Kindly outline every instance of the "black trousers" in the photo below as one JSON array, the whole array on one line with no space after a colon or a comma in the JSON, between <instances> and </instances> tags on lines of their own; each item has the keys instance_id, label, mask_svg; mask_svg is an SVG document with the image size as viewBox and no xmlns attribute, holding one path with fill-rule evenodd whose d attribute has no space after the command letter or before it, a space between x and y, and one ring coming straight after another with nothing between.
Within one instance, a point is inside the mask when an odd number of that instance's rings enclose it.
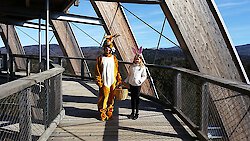
<instances>
[{"instance_id":1,"label":"black trousers","mask_svg":"<svg viewBox=\"0 0 250 141\"><path fill-rule=\"evenodd\" d=\"M131 104L132 114L138 114L139 112L139 102L140 102L139 98L140 94L141 86L134 86L130 85L131 99Z\"/></svg>"}]
</instances>

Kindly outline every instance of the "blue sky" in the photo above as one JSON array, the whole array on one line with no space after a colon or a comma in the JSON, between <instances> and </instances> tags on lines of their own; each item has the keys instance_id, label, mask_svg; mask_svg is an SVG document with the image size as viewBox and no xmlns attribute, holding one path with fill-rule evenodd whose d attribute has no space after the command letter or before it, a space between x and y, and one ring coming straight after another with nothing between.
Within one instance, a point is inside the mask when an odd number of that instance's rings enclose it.
<instances>
[{"instance_id":1,"label":"blue sky","mask_svg":"<svg viewBox=\"0 0 250 141\"><path fill-rule=\"evenodd\" d=\"M215 0L215 4L216 3L231 37L232 40L235 46L236 45L250 44L250 0ZM162 26L164 18L164 15L161 9L158 5L127 4L122 4L125 8L129 10L159 31L161 31ZM158 43L159 38L159 34L154 31L125 10L126 15L129 21L134 34L139 45L145 48L156 48ZM81 47L92 46L98 46L98 43L95 41L101 42L104 32L103 28L100 26L80 24L78 23L73 23L71 25L76 36L78 42ZM22 46L37 44L38 36L38 30L34 29L27 28L21 27L16 27ZM88 16L96 16L96 15L89 1L85 0L80 0L80 6L78 7L73 6L69 11L70 13L83 15ZM178 43L167 21L163 32L163 34L169 38L178 45ZM173 44L166 40L167 39L162 38L159 47L162 48L175 46ZM57 42L51 31L50 33L51 43L57 44ZM93 40L81 31L82 30L87 33L97 41ZM43 31L42 38L44 44L45 41L45 35ZM0 38L0 47L5 46ZM81 30L77 29L80 28Z\"/></svg>"}]
</instances>

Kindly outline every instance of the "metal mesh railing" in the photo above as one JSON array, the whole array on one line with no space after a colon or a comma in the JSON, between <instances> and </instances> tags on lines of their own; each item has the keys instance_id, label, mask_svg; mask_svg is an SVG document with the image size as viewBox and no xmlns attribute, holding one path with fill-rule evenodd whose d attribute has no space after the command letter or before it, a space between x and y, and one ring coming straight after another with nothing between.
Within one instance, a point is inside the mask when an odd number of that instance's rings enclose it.
<instances>
[{"instance_id":1,"label":"metal mesh railing","mask_svg":"<svg viewBox=\"0 0 250 141\"><path fill-rule=\"evenodd\" d=\"M153 68L149 67L149 71L151 72L151 76L154 82L154 84L156 88L160 101L161 100L168 104L174 103L174 94L173 96L174 90L174 73L175 75L174 71L170 70L164 70L157 68Z\"/></svg>"},{"instance_id":2,"label":"metal mesh railing","mask_svg":"<svg viewBox=\"0 0 250 141\"><path fill-rule=\"evenodd\" d=\"M15 95L12 95L3 99L1 99L0 103L0 109L1 115L0 113L1 122L0 129L1 133L0 136L1 136L0 140L18 140L19 136L19 133L16 131L19 131L19 124L18 126L19 121L19 117L18 110L19 110L18 99L19 95L17 94L13 94Z\"/></svg>"},{"instance_id":3,"label":"metal mesh railing","mask_svg":"<svg viewBox=\"0 0 250 141\"><path fill-rule=\"evenodd\" d=\"M180 109L191 121L197 125L200 125L200 118L201 100L201 94L202 96L201 87L201 82L196 78L185 75L182 75L181 88L181 104Z\"/></svg>"},{"instance_id":4,"label":"metal mesh railing","mask_svg":"<svg viewBox=\"0 0 250 141\"><path fill-rule=\"evenodd\" d=\"M11 140L15 141L19 140L23 141L26 140L28 141L32 139L36 139L40 136L41 136L45 129L44 126L44 118L43 114L44 110L43 105L45 104L40 92L31 88L28 88L18 93L16 93L1 100L1 105L0 107L2 112L1 114L0 121L2 122L2 126L0 128L1 132L0 137L1 135L1 140Z\"/></svg>"},{"instance_id":5,"label":"metal mesh railing","mask_svg":"<svg viewBox=\"0 0 250 141\"><path fill-rule=\"evenodd\" d=\"M5 87L9 87L9 91L13 91L10 89L16 89L17 92L11 93L6 97L0 99L0 141L33 141L37 140L42 136L46 129L62 110L61 75L62 71L57 70L58 72L55 71L51 73L51 77L49 77L47 72L43 72L40 77L35 75L17 80L16 79L16 83L25 83L20 87L25 87L22 89L18 86L16 87L11 85L15 84L15 80L9 84L4 84ZM1 91L1 98L4 93ZM52 74L56 72L56 76ZM25 84L31 84L30 86Z\"/></svg>"},{"instance_id":6,"label":"metal mesh railing","mask_svg":"<svg viewBox=\"0 0 250 141\"><path fill-rule=\"evenodd\" d=\"M222 83L215 84L205 80L201 77L193 77L191 74L181 73L181 77L177 78L179 81L176 85L178 92L175 93L175 101L177 101L177 105L176 108L185 115L185 118L191 121L194 126L193 128L198 131L200 130L208 139L215 140L245 140L247 141L250 136L249 132L250 124L250 116L249 109L250 105L249 92L241 93L238 91L234 91L235 88Z\"/></svg>"},{"instance_id":7,"label":"metal mesh railing","mask_svg":"<svg viewBox=\"0 0 250 141\"><path fill-rule=\"evenodd\" d=\"M250 86L243 83L214 77L185 69L174 67L153 65L147 64L150 70L158 93L161 101L164 101L172 106L177 113L189 126L194 133L202 140L234 140L249 140L250 136L249 132L250 124L250 112L249 114L250 106Z\"/></svg>"},{"instance_id":8,"label":"metal mesh railing","mask_svg":"<svg viewBox=\"0 0 250 141\"><path fill-rule=\"evenodd\" d=\"M218 86L210 84L209 88L210 92L209 110L208 135L209 137L214 139L233 140L249 140L250 135L248 131L250 130L250 115L249 111L250 103L249 95L246 94L248 93L239 93L239 92L228 89Z\"/></svg>"}]
</instances>

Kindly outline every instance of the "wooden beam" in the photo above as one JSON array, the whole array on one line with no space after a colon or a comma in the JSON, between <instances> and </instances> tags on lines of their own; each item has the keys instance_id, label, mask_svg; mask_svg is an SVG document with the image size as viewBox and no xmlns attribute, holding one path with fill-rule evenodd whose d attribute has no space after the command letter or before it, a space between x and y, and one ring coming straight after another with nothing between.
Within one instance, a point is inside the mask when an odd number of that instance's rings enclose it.
<instances>
[{"instance_id":1,"label":"wooden beam","mask_svg":"<svg viewBox=\"0 0 250 141\"><path fill-rule=\"evenodd\" d=\"M13 24L15 25L24 27L29 28L39 29L39 24L31 22L18 22ZM41 30L45 30L46 28L47 27L43 24L41 24ZM49 27L49 31L53 31L52 27L50 25Z\"/></svg>"},{"instance_id":2,"label":"wooden beam","mask_svg":"<svg viewBox=\"0 0 250 141\"><path fill-rule=\"evenodd\" d=\"M207 0L208 5L212 13L217 24L219 29L220 29L221 34L230 53L235 64L240 73L241 77L242 80L247 83L250 84L249 78L248 78L246 73L239 56L237 51L231 39L229 32L227 30L226 26L220 13L215 3L214 4L214 0Z\"/></svg>"},{"instance_id":3,"label":"wooden beam","mask_svg":"<svg viewBox=\"0 0 250 141\"><path fill-rule=\"evenodd\" d=\"M2 14L2 16L7 17L5 16L19 17L16 19L22 20L23 18L26 19L32 19L41 17L41 11L37 10L34 10L34 8L31 12L31 10L27 8L14 6L10 7L1 6L0 4L0 14Z\"/></svg>"},{"instance_id":4,"label":"wooden beam","mask_svg":"<svg viewBox=\"0 0 250 141\"><path fill-rule=\"evenodd\" d=\"M87 24L98 25L102 25L102 21L98 18L86 16L77 15L71 14L67 14L60 12L53 12L52 14L51 12L50 18L54 20L58 20L72 22L82 23Z\"/></svg>"},{"instance_id":5,"label":"wooden beam","mask_svg":"<svg viewBox=\"0 0 250 141\"><path fill-rule=\"evenodd\" d=\"M84 16L72 14L67 14L60 12L53 12L52 14L51 12L50 18L54 20L57 20L70 22L74 22L86 24L97 25L101 25L103 24L101 20L101 19L94 17ZM13 18L8 18L4 17L3 19L0 15L0 23L8 24L13 25L24 26L22 27L33 28L38 29L39 28L39 24L38 23L23 21L22 19L21 21ZM41 26L42 30L46 29L45 28L45 26L43 23ZM51 26L49 30L51 30L52 32L52 30ZM45 19L45 17L40 17L43 18Z\"/></svg>"},{"instance_id":6,"label":"wooden beam","mask_svg":"<svg viewBox=\"0 0 250 141\"><path fill-rule=\"evenodd\" d=\"M6 24L11 25L20 26L24 27L29 28L39 29L39 25L38 23L30 22L18 21L14 19L8 18L1 19L0 17L0 22ZM41 24L41 30L45 30L46 28L44 24ZM51 26L49 28L50 32L51 31L53 30Z\"/></svg>"},{"instance_id":7,"label":"wooden beam","mask_svg":"<svg viewBox=\"0 0 250 141\"><path fill-rule=\"evenodd\" d=\"M10 48L10 52L11 50L10 54L19 54L24 55L25 53L18 36L16 31L13 25L10 25L0 24L0 28L2 29L2 33L1 31L0 34L4 43L6 47L9 46ZM20 69L24 70L26 66L26 62L24 58L15 58L15 62L17 69Z\"/></svg>"},{"instance_id":8,"label":"wooden beam","mask_svg":"<svg viewBox=\"0 0 250 141\"><path fill-rule=\"evenodd\" d=\"M130 3L145 4L158 4L162 2L162 0L94 0L95 1L111 2L117 2L126 3ZM90 0L92 1L94 1L92 0Z\"/></svg>"},{"instance_id":9,"label":"wooden beam","mask_svg":"<svg viewBox=\"0 0 250 141\"><path fill-rule=\"evenodd\" d=\"M79 57L84 58L84 57L75 37L71 28L68 22L65 21L51 20L52 27L54 28L54 34L60 46L62 51L64 54L64 56L71 57ZM71 59L69 59L70 64L70 68L69 68L74 74L79 75L81 74L81 60ZM83 70L87 71L84 73L87 75L89 73L86 61L85 62L85 69ZM90 77L89 74L88 77Z\"/></svg>"},{"instance_id":10,"label":"wooden beam","mask_svg":"<svg viewBox=\"0 0 250 141\"><path fill-rule=\"evenodd\" d=\"M160 5L162 9L162 10L167 18L168 21L171 27L182 50L186 55L187 58L189 62L190 63L193 70L197 70L198 72L198 68L193 57L192 57L191 53L188 48L185 40L184 39L184 38L179 28L176 20L172 13L171 9L169 9L166 3L161 3Z\"/></svg>"},{"instance_id":11,"label":"wooden beam","mask_svg":"<svg viewBox=\"0 0 250 141\"><path fill-rule=\"evenodd\" d=\"M224 78L241 82L248 82L248 79L245 74L243 67L240 67L241 63L236 53L232 44L229 40L228 33L226 32L226 28L223 24L214 4L212 4L211 0L202 1L192 0L187 1L165 0L161 5L163 11L167 17L181 47L194 62L200 72L221 78ZM238 138L247 139L249 134L248 130L250 127L239 123L249 123L249 118L242 119L241 115L243 115L247 108L247 104L249 100L233 91L227 90L214 85L209 85L208 87L212 100L221 99L225 99L231 96L240 95L231 100L224 100L217 103L214 103L221 117L225 129L231 140L237 140ZM236 127L239 132L231 134L231 131L236 130L232 127ZM229 119L228 117L230 113L231 117Z\"/></svg>"},{"instance_id":12,"label":"wooden beam","mask_svg":"<svg viewBox=\"0 0 250 141\"><path fill-rule=\"evenodd\" d=\"M230 52L226 43L223 37L222 32L217 23L208 5L204 0L204 2L186 1L184 3L177 1L166 1L161 4L162 9L168 19L171 26L174 32L181 47L190 58L192 58L199 71L224 78L246 82L243 74L243 70L237 68L237 63L239 61L234 61L232 56L236 55Z\"/></svg>"},{"instance_id":13,"label":"wooden beam","mask_svg":"<svg viewBox=\"0 0 250 141\"><path fill-rule=\"evenodd\" d=\"M76 0L68 0L63 2L65 2L63 9L61 10L64 12L65 12L74 4ZM63 1L64 0L62 0L62 1Z\"/></svg>"}]
</instances>

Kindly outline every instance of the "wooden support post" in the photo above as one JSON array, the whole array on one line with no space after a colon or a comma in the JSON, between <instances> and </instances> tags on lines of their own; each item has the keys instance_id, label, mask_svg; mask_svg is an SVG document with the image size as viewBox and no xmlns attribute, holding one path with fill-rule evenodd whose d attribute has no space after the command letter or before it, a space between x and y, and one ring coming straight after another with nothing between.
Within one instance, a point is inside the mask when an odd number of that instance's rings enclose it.
<instances>
[{"instance_id":1,"label":"wooden support post","mask_svg":"<svg viewBox=\"0 0 250 141\"><path fill-rule=\"evenodd\" d=\"M3 70L6 71L7 69L7 55L5 53L3 56Z\"/></svg>"},{"instance_id":2,"label":"wooden support post","mask_svg":"<svg viewBox=\"0 0 250 141\"><path fill-rule=\"evenodd\" d=\"M15 64L13 56L11 54L10 59L10 77L13 81L14 78L15 72Z\"/></svg>"},{"instance_id":3,"label":"wooden support post","mask_svg":"<svg viewBox=\"0 0 250 141\"><path fill-rule=\"evenodd\" d=\"M201 124L200 128L203 133L207 135L208 131L208 118L209 112L208 110L209 98L208 83L204 83L202 86L202 92L201 107Z\"/></svg>"},{"instance_id":4,"label":"wooden support post","mask_svg":"<svg viewBox=\"0 0 250 141\"><path fill-rule=\"evenodd\" d=\"M0 74L1 74L4 67L3 64L4 60L3 62L3 57L0 52Z\"/></svg>"},{"instance_id":5,"label":"wooden support post","mask_svg":"<svg viewBox=\"0 0 250 141\"><path fill-rule=\"evenodd\" d=\"M44 59L42 59L42 65L41 63L42 69L42 71L45 71L46 69L45 65L46 67L46 60Z\"/></svg>"},{"instance_id":6,"label":"wooden support post","mask_svg":"<svg viewBox=\"0 0 250 141\"><path fill-rule=\"evenodd\" d=\"M0 70L0 74L4 73L2 71L6 70L6 55L2 54L0 54L1 55L0 58L1 64L0 68L1 66Z\"/></svg>"},{"instance_id":7,"label":"wooden support post","mask_svg":"<svg viewBox=\"0 0 250 141\"><path fill-rule=\"evenodd\" d=\"M44 125L46 130L49 126L49 80L45 80L44 82L45 86L44 95L43 93L45 101L44 102L44 110L43 112L44 116L43 114L44 118Z\"/></svg>"},{"instance_id":8,"label":"wooden support post","mask_svg":"<svg viewBox=\"0 0 250 141\"><path fill-rule=\"evenodd\" d=\"M181 83L182 83L181 79L182 79L181 73L177 73L175 77L175 81L173 82L175 82L174 91L175 100L174 105L177 109L181 109L182 107L182 93L181 89L182 85Z\"/></svg>"},{"instance_id":9,"label":"wooden support post","mask_svg":"<svg viewBox=\"0 0 250 141\"><path fill-rule=\"evenodd\" d=\"M85 74L84 69L84 59L81 59L81 80L84 80L85 75L84 77Z\"/></svg>"},{"instance_id":10,"label":"wooden support post","mask_svg":"<svg viewBox=\"0 0 250 141\"><path fill-rule=\"evenodd\" d=\"M30 88L26 88L28 89L22 91L20 94L19 103L19 107L20 111L19 116L20 122L19 120L20 131L20 135L19 139L22 140L28 141L32 141L31 124L32 124L31 117L31 107L30 98L31 90Z\"/></svg>"},{"instance_id":11,"label":"wooden support post","mask_svg":"<svg viewBox=\"0 0 250 141\"><path fill-rule=\"evenodd\" d=\"M63 65L62 59L63 61L62 57L58 57L58 63L60 66L64 66Z\"/></svg>"},{"instance_id":12,"label":"wooden support post","mask_svg":"<svg viewBox=\"0 0 250 141\"><path fill-rule=\"evenodd\" d=\"M30 74L30 59L27 58L26 63L27 61L26 68L26 76L29 76Z\"/></svg>"}]
</instances>

